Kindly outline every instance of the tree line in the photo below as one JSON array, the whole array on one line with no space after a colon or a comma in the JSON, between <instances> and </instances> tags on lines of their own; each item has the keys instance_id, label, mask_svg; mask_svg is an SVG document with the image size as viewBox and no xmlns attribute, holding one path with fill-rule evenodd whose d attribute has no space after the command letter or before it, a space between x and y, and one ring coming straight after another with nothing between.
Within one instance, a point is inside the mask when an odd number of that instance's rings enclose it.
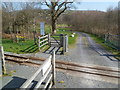
<instances>
[{"instance_id":1,"label":"tree line","mask_svg":"<svg viewBox=\"0 0 120 90\"><path fill-rule=\"evenodd\" d=\"M56 22L59 16L63 13L69 8L70 8L73 2L67 2L67 0L62 2L60 2L59 0L55 2L50 1L52 2L45 2L47 1L40 3L42 2L18 2L20 3L6 2L2 3L2 27L3 27L2 29L3 33L7 33L11 35L11 36L14 41L15 36L19 34L22 34L24 38L27 34L27 37L32 37L31 32L35 33L33 34L35 35L37 31L37 30L35 29L39 27L39 23L42 21L48 23L46 24L51 24L51 30L52 34L55 34L56 32ZM45 5L50 9L45 10L41 9L42 4L43 5Z\"/></svg>"},{"instance_id":2,"label":"tree line","mask_svg":"<svg viewBox=\"0 0 120 90\"><path fill-rule=\"evenodd\" d=\"M87 32L90 33L95 34L101 37L105 34L113 34L117 35L119 34L118 25L118 11L119 11L117 7L115 8L114 8L111 7L107 9L107 12L99 11L72 11L67 13L69 14L64 14L63 19L64 23L65 23L73 29L79 31Z\"/></svg>"},{"instance_id":3,"label":"tree line","mask_svg":"<svg viewBox=\"0 0 120 90\"><path fill-rule=\"evenodd\" d=\"M2 3L2 32L11 35L7 37L12 37L14 41L15 36L20 34L21 36L29 38L34 37L35 32L36 33L38 34L39 32L40 22L42 21L50 25L50 23L52 27L50 28L53 33L56 32L56 24L64 24L68 25L71 29L71 30L80 31L86 32L98 35L100 37L104 37L104 34L115 34L115 35L119 34L118 21L120 21L118 15L119 17L119 10L116 6L116 8L111 8L113 7L108 8L106 12L100 11L81 11L71 10L67 10L70 6L73 3L71 2L66 3L64 2L59 3L57 2L44 2L49 9L41 9L42 4L37 2L37 3L30 2L24 3L26 2L17 3L5 2L7 3ZM17 9L18 7L18 11ZM66 9L66 13L65 11ZM4 35L3 36L4 38Z\"/></svg>"},{"instance_id":4,"label":"tree line","mask_svg":"<svg viewBox=\"0 0 120 90\"><path fill-rule=\"evenodd\" d=\"M77 31L90 33L98 36L99 37L105 39L103 40L107 40L107 42L112 44L113 45L118 47L116 48L120 48L120 24L119 26L120 22L120 9L117 7L114 8L110 7L109 7L106 12L100 11L70 11L62 16L63 19L62 19L64 23L68 25L73 30Z\"/></svg>"},{"instance_id":5,"label":"tree line","mask_svg":"<svg viewBox=\"0 0 120 90\"><path fill-rule=\"evenodd\" d=\"M40 3L35 3L28 2L30 3L26 2L28 3L23 2L25 3L22 2L18 3L8 2L4 2L6 3L2 3L2 32L11 35L7 37L11 37L14 41L14 38L17 37L15 36L20 34L24 37L25 37L29 38L33 36L32 33L36 31L36 27L38 24L39 19L40 21L39 17L40 18L46 19L42 17L43 16L41 15L45 13L40 10L38 9L41 7L34 7L37 6L35 5ZM41 5L37 5L39 6ZM42 12L42 14L40 13Z\"/></svg>"}]
</instances>

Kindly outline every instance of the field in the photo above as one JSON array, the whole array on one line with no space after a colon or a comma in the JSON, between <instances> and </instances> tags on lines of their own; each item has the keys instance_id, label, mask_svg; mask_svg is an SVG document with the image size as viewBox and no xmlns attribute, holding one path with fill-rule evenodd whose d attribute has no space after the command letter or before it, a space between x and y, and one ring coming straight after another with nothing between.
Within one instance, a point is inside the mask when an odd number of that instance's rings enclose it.
<instances>
[{"instance_id":1,"label":"field","mask_svg":"<svg viewBox=\"0 0 120 90\"><path fill-rule=\"evenodd\" d=\"M37 47L36 46L34 46L34 41L32 40L21 41L22 42L16 43L16 42L12 42L12 40L9 40L9 39L4 39L2 40L2 44L4 48L4 51L13 52L19 54L19 53L31 53L37 51L37 50L34 49L37 49ZM30 50L31 48L32 50ZM34 47L34 48L33 48ZM33 48L33 49L32 48ZM35 51L34 50L35 50Z\"/></svg>"},{"instance_id":2,"label":"field","mask_svg":"<svg viewBox=\"0 0 120 90\"><path fill-rule=\"evenodd\" d=\"M38 46L34 44L34 40L31 40L21 41L18 43L11 41L13 40L7 39L2 39L2 44L4 48L4 51L17 53L18 54L29 53L33 53L38 52ZM77 35L74 36L76 37L71 37L72 32L68 30L70 29L68 28L58 28L57 33L58 34L67 34L68 36L68 41L69 39L68 43L70 47L71 46L74 45L76 41ZM50 26L46 26L45 29L45 31L47 34L50 33Z\"/></svg>"}]
</instances>

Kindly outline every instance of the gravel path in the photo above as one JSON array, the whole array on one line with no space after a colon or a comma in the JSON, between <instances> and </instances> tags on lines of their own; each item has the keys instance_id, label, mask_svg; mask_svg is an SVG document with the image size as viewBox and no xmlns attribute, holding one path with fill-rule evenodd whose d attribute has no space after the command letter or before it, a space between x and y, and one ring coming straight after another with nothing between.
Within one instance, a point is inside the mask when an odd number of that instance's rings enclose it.
<instances>
[{"instance_id":1,"label":"gravel path","mask_svg":"<svg viewBox=\"0 0 120 90\"><path fill-rule=\"evenodd\" d=\"M96 65L104 66L113 67L119 68L118 67L119 60L118 60L115 58L114 58L112 54L106 51L103 47L98 44L94 43L96 42L92 40L91 37L90 38L87 34L83 33L78 33L79 35L79 39L78 37L77 43L74 48L70 48L68 52L69 53L67 53L64 55L56 55L56 60L61 60L71 62L81 63L85 64L83 63L87 64ZM49 54L43 53L39 53L39 52L35 54L27 54L27 55L43 58L48 58L49 56Z\"/></svg>"},{"instance_id":2,"label":"gravel path","mask_svg":"<svg viewBox=\"0 0 120 90\"><path fill-rule=\"evenodd\" d=\"M95 43L87 34L83 33L77 33L79 34L79 38L78 38L76 46L74 48L70 48L68 53L67 53L64 55L56 55L56 60L62 60L71 62L75 62L81 64L96 65L103 66L114 67L118 68L118 59L117 61L114 57L110 56L111 54L108 52L102 47L98 44ZM97 76L92 75L88 74L89 75L82 73L71 73L67 71L57 71L56 77L56 87L59 88L118 88L118 80L116 79L109 78ZM32 73L36 71L37 69L38 68L26 66L13 64L9 64L7 65L9 72L10 70L14 70L16 71L13 75L12 77L3 77L3 87L10 87L10 86L14 87L18 87L22 84L19 83L22 83L32 75ZM40 53L30 54L26 54L26 56L33 56L43 58L48 58L49 56L49 54L38 52ZM65 81L62 83L60 83L60 81ZM9 83L9 82L13 82L12 83L13 84ZM14 82L11 81L15 80L15 82ZM38 80L37 78L36 81ZM18 81L18 85L17 83Z\"/></svg>"}]
</instances>

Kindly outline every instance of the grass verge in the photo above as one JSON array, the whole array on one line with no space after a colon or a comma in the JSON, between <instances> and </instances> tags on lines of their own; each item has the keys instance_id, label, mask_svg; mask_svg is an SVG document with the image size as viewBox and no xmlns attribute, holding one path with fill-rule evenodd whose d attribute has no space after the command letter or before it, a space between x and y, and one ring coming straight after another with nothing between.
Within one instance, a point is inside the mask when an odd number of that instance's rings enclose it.
<instances>
[{"instance_id":1,"label":"grass verge","mask_svg":"<svg viewBox=\"0 0 120 90\"><path fill-rule=\"evenodd\" d=\"M92 38L94 41L95 39L95 42L100 44L101 45L106 48L106 50L117 56L117 58L119 58L120 60L120 51L113 48L105 44L103 39L96 36L97 35L89 34Z\"/></svg>"},{"instance_id":2,"label":"grass verge","mask_svg":"<svg viewBox=\"0 0 120 90\"><path fill-rule=\"evenodd\" d=\"M67 34L68 36L68 42L69 46L73 46L75 43L78 36L76 33L74 37L71 37L72 33L73 32L69 31L69 28L58 28L57 34Z\"/></svg>"}]
</instances>

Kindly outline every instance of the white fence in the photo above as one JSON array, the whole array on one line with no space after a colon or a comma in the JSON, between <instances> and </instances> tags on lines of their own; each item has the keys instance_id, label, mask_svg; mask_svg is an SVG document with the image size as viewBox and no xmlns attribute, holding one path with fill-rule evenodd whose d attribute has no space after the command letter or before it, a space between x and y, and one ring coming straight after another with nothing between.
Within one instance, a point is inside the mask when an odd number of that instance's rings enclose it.
<instances>
[{"instance_id":1,"label":"white fence","mask_svg":"<svg viewBox=\"0 0 120 90\"><path fill-rule=\"evenodd\" d=\"M38 38L38 44L39 52L41 48L49 43L49 35L47 35L40 37L39 35Z\"/></svg>"},{"instance_id":2,"label":"white fence","mask_svg":"<svg viewBox=\"0 0 120 90\"><path fill-rule=\"evenodd\" d=\"M52 55L48 56L50 57L44 61L44 62L34 74L19 88L28 88L34 79L39 75L41 76L40 80L38 82L35 86L35 88L41 88L40 85L41 87L42 82L47 78L47 80L44 86L45 87L42 87L43 88L51 88L52 85L55 85L55 52L53 51Z\"/></svg>"},{"instance_id":3,"label":"white fence","mask_svg":"<svg viewBox=\"0 0 120 90\"><path fill-rule=\"evenodd\" d=\"M52 46L52 42L53 44L57 43L59 47L63 47L63 54L66 52L68 52L68 35L66 34L61 34L57 35L59 34L50 36L50 34L40 37L39 35L38 40L38 44L39 52L43 46L47 45ZM52 37L53 40L51 40Z\"/></svg>"},{"instance_id":4,"label":"white fence","mask_svg":"<svg viewBox=\"0 0 120 90\"><path fill-rule=\"evenodd\" d=\"M53 35L50 37L54 39L54 41L50 41L50 46L51 44L52 43L57 43L59 47L63 47L63 54L66 52L68 52L68 35L66 34L56 34L58 35Z\"/></svg>"}]
</instances>

